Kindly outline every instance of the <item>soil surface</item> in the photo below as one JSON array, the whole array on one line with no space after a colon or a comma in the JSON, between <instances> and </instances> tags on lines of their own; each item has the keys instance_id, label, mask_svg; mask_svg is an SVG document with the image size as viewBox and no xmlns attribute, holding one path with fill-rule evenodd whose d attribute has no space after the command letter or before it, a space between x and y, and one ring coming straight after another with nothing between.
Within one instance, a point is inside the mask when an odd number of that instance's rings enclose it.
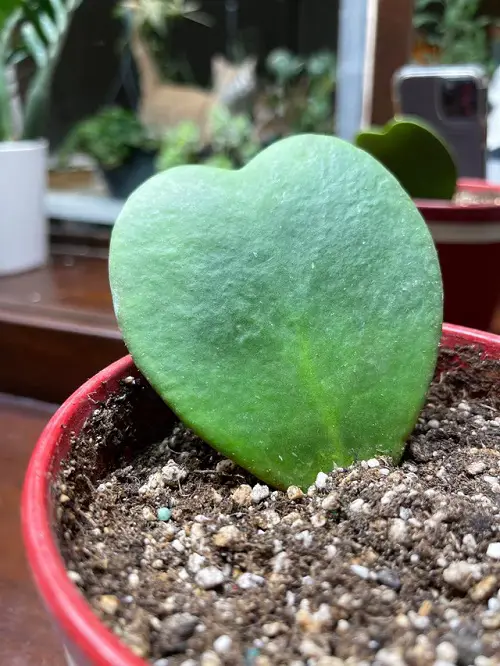
<instances>
[{"instance_id":1,"label":"soil surface","mask_svg":"<svg viewBox=\"0 0 500 666\"><path fill-rule=\"evenodd\" d=\"M440 366L449 368L437 375L400 467L380 457L321 475L305 495L296 487L277 493L219 456L180 424L167 425L171 418L143 379L127 380L120 395L97 407L74 449L76 456L66 461L56 488L61 547L70 575L98 615L136 654L158 666L307 666L406 666L499 666L500 660L500 363L481 361L475 351L460 350L472 366L466 371L452 352L442 352ZM143 405L153 403L159 416L150 419ZM131 450L142 441L147 445L134 460ZM102 470L111 464L114 470L104 475Z\"/></svg>"}]
</instances>

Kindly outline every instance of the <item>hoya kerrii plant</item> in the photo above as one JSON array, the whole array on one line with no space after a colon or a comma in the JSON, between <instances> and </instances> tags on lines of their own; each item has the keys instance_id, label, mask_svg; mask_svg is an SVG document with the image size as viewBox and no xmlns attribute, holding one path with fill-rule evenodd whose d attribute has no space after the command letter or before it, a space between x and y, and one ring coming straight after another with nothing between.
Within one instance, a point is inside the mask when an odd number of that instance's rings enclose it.
<instances>
[{"instance_id":1,"label":"hoya kerrii plant","mask_svg":"<svg viewBox=\"0 0 500 666\"><path fill-rule=\"evenodd\" d=\"M191 164L174 168L153 177L132 193L114 227L110 256L110 280L116 314L125 340L137 366L179 418L216 449L273 487L309 486L320 472L381 454L400 460L406 439L415 424L435 368L442 321L442 283L436 251L422 216L396 178L369 153L332 136L303 134L280 140L264 150L238 171Z\"/></svg>"},{"instance_id":2,"label":"hoya kerrii plant","mask_svg":"<svg viewBox=\"0 0 500 666\"><path fill-rule=\"evenodd\" d=\"M383 164L398 180L411 197L418 199L434 199L451 200L455 194L458 174L456 163L449 146L437 132L421 119L410 117L396 117L380 128L374 127L360 132L355 139L356 145L368 152Z\"/></svg>"}]
</instances>

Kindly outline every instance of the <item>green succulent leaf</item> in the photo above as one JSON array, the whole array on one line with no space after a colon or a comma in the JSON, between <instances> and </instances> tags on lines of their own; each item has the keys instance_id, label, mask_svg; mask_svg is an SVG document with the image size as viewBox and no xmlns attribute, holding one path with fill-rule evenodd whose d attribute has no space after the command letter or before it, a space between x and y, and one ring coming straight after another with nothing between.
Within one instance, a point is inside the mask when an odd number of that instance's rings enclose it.
<instances>
[{"instance_id":1,"label":"green succulent leaf","mask_svg":"<svg viewBox=\"0 0 500 666\"><path fill-rule=\"evenodd\" d=\"M356 145L368 152L383 164L398 180L411 197L425 199L451 199L455 192L458 173L456 163L446 143L431 127L419 119L407 118L395 118L382 128L374 128L359 133L355 141Z\"/></svg>"},{"instance_id":2,"label":"green succulent leaf","mask_svg":"<svg viewBox=\"0 0 500 666\"><path fill-rule=\"evenodd\" d=\"M366 152L331 136L299 135L274 143L240 170L225 170L199 165L182 166L156 175L131 195L113 229L110 258L110 280L116 314L126 342L138 367L173 410L207 442L269 484L284 488L293 483L305 487L313 482L318 472L383 453L399 459L419 412L435 366L442 316L442 285L436 252L428 230L415 205L390 173Z\"/></svg>"}]
</instances>

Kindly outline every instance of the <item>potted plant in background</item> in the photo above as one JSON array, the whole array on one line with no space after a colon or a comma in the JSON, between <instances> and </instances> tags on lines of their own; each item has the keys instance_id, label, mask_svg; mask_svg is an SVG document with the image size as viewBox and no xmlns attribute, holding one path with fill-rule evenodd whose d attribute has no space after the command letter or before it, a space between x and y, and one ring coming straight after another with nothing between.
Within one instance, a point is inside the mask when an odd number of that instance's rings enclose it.
<instances>
[{"instance_id":1,"label":"potted plant in background","mask_svg":"<svg viewBox=\"0 0 500 666\"><path fill-rule=\"evenodd\" d=\"M436 252L424 220L399 183L379 162L356 147L328 136L302 135L276 142L239 171L192 165L170 169L150 179L129 198L115 226L111 246L110 280L117 317L133 358L119 360L80 388L50 421L33 454L23 493L23 526L28 555L37 585L76 665L114 666L220 664L341 666L362 661L384 665L449 663L494 665L499 649L498 536L495 530L499 417L500 337L445 325L438 359L442 314L442 286ZM421 411L434 370L435 376L425 408Z\"/></svg>"},{"instance_id":2,"label":"potted plant in background","mask_svg":"<svg viewBox=\"0 0 500 666\"><path fill-rule=\"evenodd\" d=\"M321 133L333 133L335 124L334 119L336 76L336 55L328 51L321 51L311 54L306 60L285 49L276 49L269 54L266 60L266 68L270 78L256 101L254 112L257 137L264 146L275 140L291 134L308 132Z\"/></svg>"},{"instance_id":3,"label":"potted plant in background","mask_svg":"<svg viewBox=\"0 0 500 666\"><path fill-rule=\"evenodd\" d=\"M491 75L494 65L488 42L488 28L493 25L495 19L481 12L483 3L479 0L416 0L413 24L417 34L417 43L413 54L416 60L425 63L435 62L445 64L482 64Z\"/></svg>"},{"instance_id":4,"label":"potted plant in background","mask_svg":"<svg viewBox=\"0 0 500 666\"><path fill-rule=\"evenodd\" d=\"M46 175L46 143L43 137L49 107L51 79L60 54L71 19L81 0L39 0L35 2L7 0L0 9L0 202L2 210L2 224L0 228L0 275L31 269L46 262L48 250L44 206ZM23 103L18 92L16 66L22 59L33 59L35 69Z\"/></svg>"},{"instance_id":5,"label":"potted plant in background","mask_svg":"<svg viewBox=\"0 0 500 666\"><path fill-rule=\"evenodd\" d=\"M109 107L102 110L94 116L83 121L75 126L66 139L60 153L61 163L66 162L69 156L79 153L85 154L95 160L105 180L111 195L119 199L126 199L132 191L155 173L155 163L158 147L158 143L143 126L134 112L118 107Z\"/></svg>"},{"instance_id":6,"label":"potted plant in background","mask_svg":"<svg viewBox=\"0 0 500 666\"><path fill-rule=\"evenodd\" d=\"M199 128L193 123L186 121L166 133L163 139L157 161L157 169L161 171L185 164L203 164L221 168L233 169L242 167L259 152L260 146L254 135L254 127L250 117L245 114L234 115L226 109L216 108L211 116L211 142L207 145L203 145Z\"/></svg>"},{"instance_id":7,"label":"potted plant in background","mask_svg":"<svg viewBox=\"0 0 500 666\"><path fill-rule=\"evenodd\" d=\"M495 310L500 300L500 274L497 268L500 263L500 190L484 182L457 178L457 170L449 148L433 129L419 119L398 117L382 128L373 128L360 132L356 139L357 145L372 154L394 174L413 198L428 224L437 247L443 276L445 295L444 313L446 321L483 330L490 330Z\"/></svg>"}]
</instances>

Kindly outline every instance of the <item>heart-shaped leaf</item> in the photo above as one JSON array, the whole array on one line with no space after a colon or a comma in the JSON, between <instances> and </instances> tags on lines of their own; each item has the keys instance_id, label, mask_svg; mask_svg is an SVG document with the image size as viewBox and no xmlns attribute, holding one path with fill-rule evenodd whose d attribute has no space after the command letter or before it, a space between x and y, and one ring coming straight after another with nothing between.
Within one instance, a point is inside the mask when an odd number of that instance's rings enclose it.
<instances>
[{"instance_id":1,"label":"heart-shaped leaf","mask_svg":"<svg viewBox=\"0 0 500 666\"><path fill-rule=\"evenodd\" d=\"M419 412L434 369L441 326L442 290L437 255L427 227L411 200L391 174L366 152L338 139L315 134L290 137L270 146L238 172L202 166L182 166L154 176L130 197L116 223L111 242L110 277L116 313L127 345L138 367L174 411L206 441L263 480L277 487L311 484L318 472L377 454L389 454L398 459Z\"/></svg>"},{"instance_id":2,"label":"heart-shaped leaf","mask_svg":"<svg viewBox=\"0 0 500 666\"><path fill-rule=\"evenodd\" d=\"M457 169L453 156L443 139L429 126L419 119L405 118L395 118L381 129L375 128L360 132L356 138L356 145L370 153L392 172L411 197L425 199L451 199L455 193L457 177Z\"/></svg>"}]
</instances>

